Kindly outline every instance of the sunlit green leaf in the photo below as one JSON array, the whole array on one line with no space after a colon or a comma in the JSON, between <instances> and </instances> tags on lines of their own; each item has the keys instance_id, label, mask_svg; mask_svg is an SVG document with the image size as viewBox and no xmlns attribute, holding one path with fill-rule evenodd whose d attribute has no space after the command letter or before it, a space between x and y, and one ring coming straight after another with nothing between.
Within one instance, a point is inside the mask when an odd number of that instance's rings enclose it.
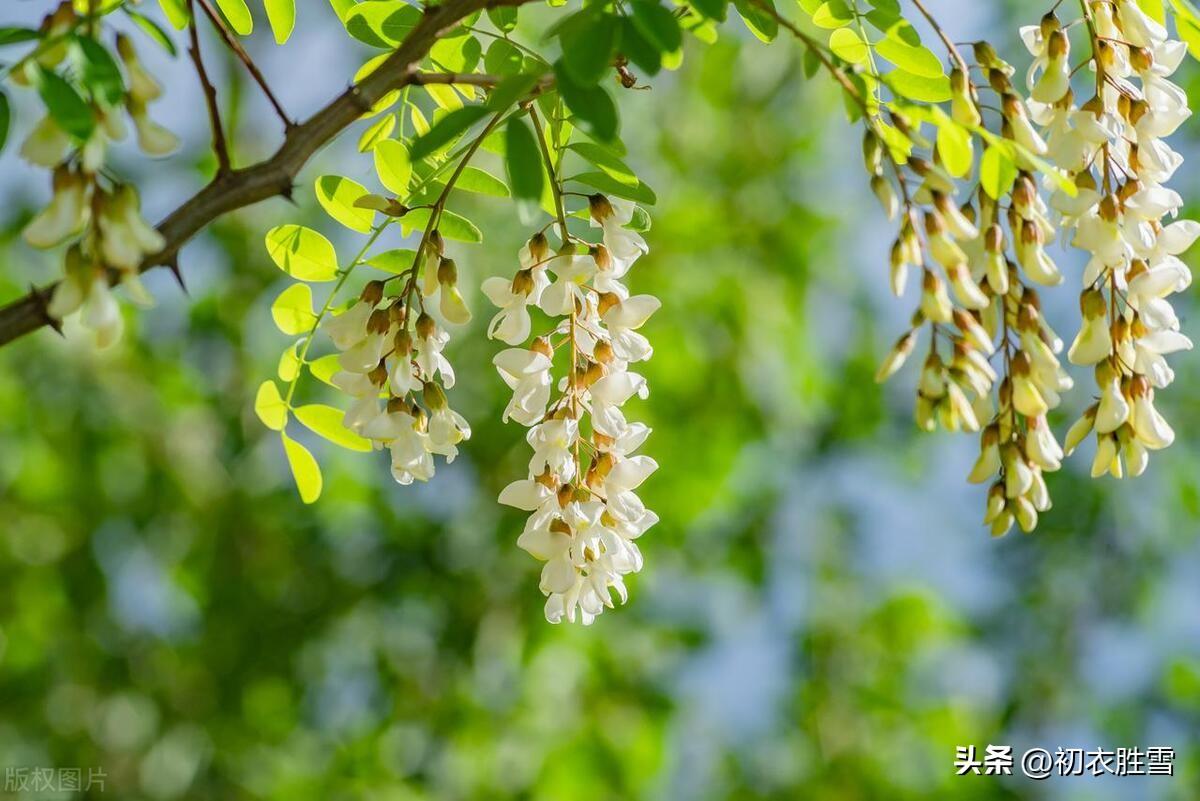
<instances>
[{"instance_id":1,"label":"sunlit green leaf","mask_svg":"<svg viewBox=\"0 0 1200 801\"><path fill-rule=\"evenodd\" d=\"M277 44L283 44L289 39L294 28L296 11L295 0L264 0L264 6Z\"/></svg>"},{"instance_id":2,"label":"sunlit green leaf","mask_svg":"<svg viewBox=\"0 0 1200 801\"><path fill-rule=\"evenodd\" d=\"M235 32L243 36L251 34L253 28L253 18L245 0L216 0L217 5Z\"/></svg>"},{"instance_id":3,"label":"sunlit green leaf","mask_svg":"<svg viewBox=\"0 0 1200 801\"><path fill-rule=\"evenodd\" d=\"M301 498L305 504L312 504L321 496L323 481L320 466L309 450L283 432L281 436L288 462Z\"/></svg>"},{"instance_id":4,"label":"sunlit green leaf","mask_svg":"<svg viewBox=\"0 0 1200 801\"><path fill-rule=\"evenodd\" d=\"M408 150L403 143L393 139L383 139L377 143L374 149L374 162L376 173L383 186L396 195L403 196L408 193L408 186L412 173L412 166Z\"/></svg>"},{"instance_id":5,"label":"sunlit green leaf","mask_svg":"<svg viewBox=\"0 0 1200 801\"><path fill-rule=\"evenodd\" d=\"M293 414L299 422L328 441L350 450L361 452L369 452L373 449L370 441L352 432L343 425L344 411L333 407L321 404L310 404L293 408Z\"/></svg>"},{"instance_id":6,"label":"sunlit green leaf","mask_svg":"<svg viewBox=\"0 0 1200 801\"><path fill-rule=\"evenodd\" d=\"M272 430L281 431L285 428L287 420L287 407L274 381L266 380L260 386L256 395L254 407L256 414L264 425Z\"/></svg>"},{"instance_id":7,"label":"sunlit green leaf","mask_svg":"<svg viewBox=\"0 0 1200 801\"><path fill-rule=\"evenodd\" d=\"M1007 194L1015 182L1018 172L1015 162L1005 148L998 145L992 145L986 149L981 160L980 169L980 183L985 192L991 197L998 200Z\"/></svg>"},{"instance_id":8,"label":"sunlit green leaf","mask_svg":"<svg viewBox=\"0 0 1200 801\"><path fill-rule=\"evenodd\" d=\"M833 53L849 63L859 64L866 63L869 57L870 49L869 45L856 30L848 27L842 27L831 32L829 40L829 46Z\"/></svg>"},{"instance_id":9,"label":"sunlit green leaf","mask_svg":"<svg viewBox=\"0 0 1200 801\"><path fill-rule=\"evenodd\" d=\"M313 298L311 290L307 284L297 283L289 286L279 295L272 305L272 316L276 325L282 333L295 336L305 333L311 330L316 321L316 316L313 310Z\"/></svg>"},{"instance_id":10,"label":"sunlit green leaf","mask_svg":"<svg viewBox=\"0 0 1200 801\"><path fill-rule=\"evenodd\" d=\"M446 239L471 243L478 243L483 241L483 236L478 227L462 216L448 210L444 210L439 218L438 229ZM401 219L402 227L406 234L414 230L424 229L428 225L430 214L430 209L424 208L413 210Z\"/></svg>"},{"instance_id":11,"label":"sunlit green leaf","mask_svg":"<svg viewBox=\"0 0 1200 801\"><path fill-rule=\"evenodd\" d=\"M277 368L277 374L280 379L285 382L291 382L298 376L303 366L298 353L301 341L297 341L283 351L281 355Z\"/></svg>"},{"instance_id":12,"label":"sunlit green leaf","mask_svg":"<svg viewBox=\"0 0 1200 801\"><path fill-rule=\"evenodd\" d=\"M411 268L415 261L416 251L409 249L392 249L371 256L366 263L370 266L388 273L399 274Z\"/></svg>"},{"instance_id":13,"label":"sunlit green leaf","mask_svg":"<svg viewBox=\"0 0 1200 801\"><path fill-rule=\"evenodd\" d=\"M333 245L321 234L311 229L293 224L277 226L268 232L265 239L268 252L275 264L288 275L303 281L321 282L335 279L338 271L337 257Z\"/></svg>"},{"instance_id":14,"label":"sunlit green leaf","mask_svg":"<svg viewBox=\"0 0 1200 801\"><path fill-rule=\"evenodd\" d=\"M367 189L360 184L348 178L332 175L326 175L318 178L315 183L315 190L318 201L329 216L346 227L361 233L369 233L374 224L375 213L371 210L354 205L357 201L368 194Z\"/></svg>"},{"instance_id":15,"label":"sunlit green leaf","mask_svg":"<svg viewBox=\"0 0 1200 801\"><path fill-rule=\"evenodd\" d=\"M170 24L178 30L183 30L187 26L190 16L186 0L159 0L159 4L163 11L165 16Z\"/></svg>"},{"instance_id":16,"label":"sunlit green leaf","mask_svg":"<svg viewBox=\"0 0 1200 801\"><path fill-rule=\"evenodd\" d=\"M935 77L914 74L902 69L897 69L883 75L884 82L897 94L907 99L923 103L939 103L949 101L952 97L949 79L945 76Z\"/></svg>"},{"instance_id":17,"label":"sunlit green leaf","mask_svg":"<svg viewBox=\"0 0 1200 801\"><path fill-rule=\"evenodd\" d=\"M309 372L316 378L326 384L331 386L335 386L332 381L332 377L341 370L338 354L334 353L319 358L314 360L308 364Z\"/></svg>"}]
</instances>

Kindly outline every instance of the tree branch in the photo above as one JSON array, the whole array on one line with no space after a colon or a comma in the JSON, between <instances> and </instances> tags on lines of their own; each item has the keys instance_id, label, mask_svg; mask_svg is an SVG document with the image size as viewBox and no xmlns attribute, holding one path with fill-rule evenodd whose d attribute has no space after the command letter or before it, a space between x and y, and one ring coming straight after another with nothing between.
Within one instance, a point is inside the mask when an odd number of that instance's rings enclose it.
<instances>
[{"instance_id":1,"label":"tree branch","mask_svg":"<svg viewBox=\"0 0 1200 801\"><path fill-rule=\"evenodd\" d=\"M271 104L287 130L293 128L295 124L286 113L282 106L270 88L264 76L248 53L228 27L223 19L212 6L209 0L196 0L217 30L226 44L242 63L262 90Z\"/></svg>"},{"instance_id":2,"label":"tree branch","mask_svg":"<svg viewBox=\"0 0 1200 801\"><path fill-rule=\"evenodd\" d=\"M530 0L447 0L443 4L427 9L420 22L380 67L333 100L308 120L292 128L275 154L268 159L252 166L216 175L213 180L159 224L158 229L168 243L161 251L146 258L140 268L141 272L176 261L181 248L197 233L223 215L275 196L290 197L295 177L315 153L344 130L389 92L417 82L420 62L439 38L463 18L476 11L490 7L522 5ZM0 346L49 324L44 299L54 287L50 284L0 308ZM429 83L429 75L419 79Z\"/></svg>"},{"instance_id":3,"label":"tree branch","mask_svg":"<svg viewBox=\"0 0 1200 801\"><path fill-rule=\"evenodd\" d=\"M231 170L231 163L228 145L225 136L220 115L216 90L209 77L202 58L193 4L189 2L189 8L192 12L188 27L190 44L189 51L202 87L212 130L214 152L218 162L218 175L225 174Z\"/></svg>"}]
</instances>

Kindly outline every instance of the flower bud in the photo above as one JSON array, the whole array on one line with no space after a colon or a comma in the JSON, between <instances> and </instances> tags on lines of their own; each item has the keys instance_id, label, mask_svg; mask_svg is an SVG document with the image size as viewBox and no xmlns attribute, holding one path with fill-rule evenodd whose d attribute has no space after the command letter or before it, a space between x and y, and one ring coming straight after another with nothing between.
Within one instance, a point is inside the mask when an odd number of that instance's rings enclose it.
<instances>
[{"instance_id":1,"label":"flower bud","mask_svg":"<svg viewBox=\"0 0 1200 801\"><path fill-rule=\"evenodd\" d=\"M372 280L365 285L360 295L360 300L373 306L378 305L382 300L384 295L385 285L383 281L376 280Z\"/></svg>"},{"instance_id":2,"label":"flower bud","mask_svg":"<svg viewBox=\"0 0 1200 801\"><path fill-rule=\"evenodd\" d=\"M421 339L428 339L437 333L437 326L433 318L423 311L418 318L416 325L417 336Z\"/></svg>"},{"instance_id":3,"label":"flower bud","mask_svg":"<svg viewBox=\"0 0 1200 801\"><path fill-rule=\"evenodd\" d=\"M446 258L442 258L439 263L437 270L437 277L438 283L444 286L453 286L457 284L458 276L456 264L452 259Z\"/></svg>"},{"instance_id":4,"label":"flower bud","mask_svg":"<svg viewBox=\"0 0 1200 801\"><path fill-rule=\"evenodd\" d=\"M601 223L608 218L613 215L614 211L612 206L608 199L599 193L588 196L589 210L592 217L597 223Z\"/></svg>"}]
</instances>

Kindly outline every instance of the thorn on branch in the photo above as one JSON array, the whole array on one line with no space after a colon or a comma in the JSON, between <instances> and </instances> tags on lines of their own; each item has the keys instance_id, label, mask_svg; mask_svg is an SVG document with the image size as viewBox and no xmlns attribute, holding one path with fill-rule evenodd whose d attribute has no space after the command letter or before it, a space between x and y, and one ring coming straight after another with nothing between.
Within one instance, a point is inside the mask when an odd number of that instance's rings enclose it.
<instances>
[{"instance_id":1,"label":"thorn on branch","mask_svg":"<svg viewBox=\"0 0 1200 801\"><path fill-rule=\"evenodd\" d=\"M171 258L166 264L178 284L185 295L190 297L190 292L185 282L178 260L178 256Z\"/></svg>"},{"instance_id":2,"label":"thorn on branch","mask_svg":"<svg viewBox=\"0 0 1200 801\"><path fill-rule=\"evenodd\" d=\"M53 329L61 336L65 336L63 330L61 320L54 317L49 313L49 303L52 293L49 288L43 289L31 283L30 288L30 296L36 304L44 323Z\"/></svg>"}]
</instances>

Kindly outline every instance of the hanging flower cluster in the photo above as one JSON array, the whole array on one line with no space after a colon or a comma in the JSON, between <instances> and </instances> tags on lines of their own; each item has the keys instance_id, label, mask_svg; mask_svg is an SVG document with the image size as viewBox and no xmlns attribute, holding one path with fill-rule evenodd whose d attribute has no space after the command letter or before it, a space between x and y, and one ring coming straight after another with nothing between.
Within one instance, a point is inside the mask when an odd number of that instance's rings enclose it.
<instances>
[{"instance_id":1,"label":"hanging flower cluster","mask_svg":"<svg viewBox=\"0 0 1200 801\"><path fill-rule=\"evenodd\" d=\"M982 449L968 479L991 483L984 522L998 536L1016 524L1030 532L1051 503L1044 479L1094 429L1099 443L1092 474L1140 474L1150 451L1170 444L1174 434L1153 406L1153 393L1173 378L1163 354L1191 347L1165 297L1189 286L1190 273L1178 257L1200 234L1200 225L1189 221L1163 223L1183 202L1163 185L1183 160L1162 141L1189 116L1184 93L1168 80L1187 49L1133 2L1085 1L1082 5L1094 52L1085 64L1094 74L1094 97L1079 106L1071 82L1083 65L1071 65L1068 32L1052 12L1020 33L1034 60L1027 76L1028 101L1012 84L1013 69L985 41L974 45L975 65L987 79L986 87L972 84L967 63L953 50L950 111L917 107L891 112L890 125L869 116L864 151L873 189L890 217L902 212L900 231L891 253L891 287L900 295L911 267L922 269L920 302L909 331L898 340L876 375L882 381L896 372L916 347L919 327L930 328L930 347L919 381L916 414L920 428L980 431ZM1036 287L1061 285L1065 277L1046 250L1061 234L1066 241L1090 254L1081 299L1082 327L1067 355L1073 364L1094 365L1100 398L1059 444L1046 419L1073 383L1059 362L1064 343L1044 319ZM970 133L986 143L975 189L963 200L956 199L961 179L971 177ZM999 135L983 126L985 109L999 114ZM936 144L922 138L921 122L939 126ZM981 90L995 94L995 103L980 103ZM1047 203L1038 177L1052 190ZM913 153L930 147L929 159Z\"/></svg>"},{"instance_id":2,"label":"hanging flower cluster","mask_svg":"<svg viewBox=\"0 0 1200 801\"><path fill-rule=\"evenodd\" d=\"M49 112L25 139L20 154L32 164L52 169L52 200L25 228L24 237L31 246L47 249L77 238L66 254L64 275L47 306L47 313L56 320L82 309L82 325L94 332L98 346L105 347L119 338L123 325L120 310L110 291L110 270L135 301L145 305L151 300L137 277L144 257L162 249L165 243L160 234L142 218L137 190L106 175L105 166L108 145L126 137L123 113L128 113L136 128L139 147L149 156L163 156L177 149L178 138L148 118L147 105L161 95L161 88L141 65L131 40L118 34L115 45L124 69L124 78L114 58L93 38L80 36L71 44L65 41L30 58L13 73L14 82L39 87L44 95L51 92L76 97L87 117L68 131ZM63 2L43 23L43 34L52 41L67 35L81 23L70 2ZM52 71L64 64L85 77L101 75L85 85L87 100L80 98L67 80Z\"/></svg>"},{"instance_id":3,"label":"hanging flower cluster","mask_svg":"<svg viewBox=\"0 0 1200 801\"><path fill-rule=\"evenodd\" d=\"M343 420L345 427L391 453L392 477L401 484L430 480L435 472L434 455L441 455L450 463L458 454L458 445L472 435L468 421L448 405L446 391L455 385L455 373L444 352L451 335L425 309L426 299L440 293L440 312L445 320L460 325L471 318L457 287L457 270L454 261L445 256L445 244L436 228L422 241L414 267L389 279L368 282L355 303L323 327L340 353L332 383L354 399ZM388 295L389 285L400 287L396 294Z\"/></svg>"},{"instance_id":4,"label":"hanging flower cluster","mask_svg":"<svg viewBox=\"0 0 1200 801\"><path fill-rule=\"evenodd\" d=\"M503 416L530 428L526 439L533 450L527 478L510 483L500 495L500 502L531 513L517 544L545 564L539 586L547 598L545 614L548 621L578 620L587 625L617 598L627 600L624 576L642 569L642 557L635 541L658 520L634 492L658 466L651 457L635 454L651 432L647 425L628 421L621 407L632 397L649 395L645 379L628 368L652 356L651 344L637 331L661 305L652 295L631 295L622 281L633 264L648 249L641 235L626 228L634 213L634 203L594 194L589 199L591 221L603 231L601 244L577 243L562 224L565 240L555 253L542 232L532 237L519 253L520 268L511 280L496 277L486 280L482 289L500 310L489 325L489 335L513 346L499 353L493 363L514 394ZM526 344L532 332L531 308L538 308L554 321L549 330ZM561 378L554 380L556 351L568 353Z\"/></svg>"},{"instance_id":5,"label":"hanging flower cluster","mask_svg":"<svg viewBox=\"0 0 1200 801\"><path fill-rule=\"evenodd\" d=\"M1068 81L1056 76L1068 72L1066 38L1058 18L1049 13L1039 25L1021 30L1023 41L1036 58L1028 78L1040 103L1034 118L1045 127L1052 160L1073 175L1077 191L1074 198L1060 191L1052 201L1073 244L1091 254L1082 278L1081 326L1067 355L1073 364L1093 367L1099 399L1070 430L1065 444L1069 453L1093 430L1098 440L1092 475L1139 476L1147 467L1149 451L1165 448L1175 439L1171 427L1153 406L1155 390L1165 388L1175 377L1163 356L1191 347L1167 298L1191 285L1191 272L1178 257L1200 236L1200 223L1183 220L1170 222L1184 203L1178 193L1165 187L1184 159L1164 142L1190 115L1185 92L1169 80L1186 53L1185 43L1168 39L1166 28L1145 14L1136 2L1089 2L1083 8L1093 50L1087 64L1095 79L1079 106Z\"/></svg>"}]
</instances>

